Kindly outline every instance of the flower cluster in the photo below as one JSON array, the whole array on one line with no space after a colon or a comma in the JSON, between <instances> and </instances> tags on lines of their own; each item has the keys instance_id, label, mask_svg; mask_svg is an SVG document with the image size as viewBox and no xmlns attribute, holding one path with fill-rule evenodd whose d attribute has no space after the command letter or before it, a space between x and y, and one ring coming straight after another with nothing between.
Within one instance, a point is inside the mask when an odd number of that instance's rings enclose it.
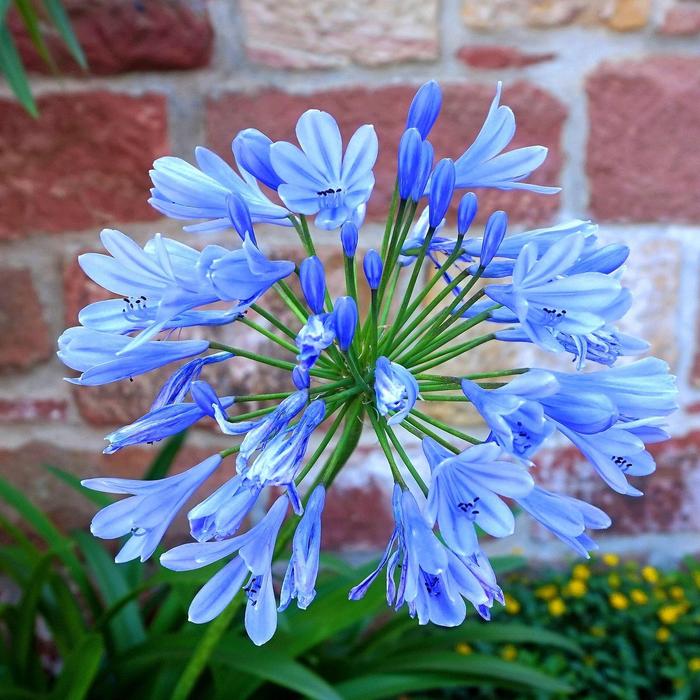
<instances>
[{"instance_id":1,"label":"flower cluster","mask_svg":"<svg viewBox=\"0 0 700 700\"><path fill-rule=\"evenodd\" d=\"M99 511L90 528L98 538L126 538L116 561L150 558L174 518L215 471L226 474L222 485L187 512L193 541L163 553L159 561L176 572L226 562L192 600L189 619L201 623L216 617L244 590L246 631L257 645L274 635L278 614L294 600L304 609L314 600L325 493L356 445L365 422L373 428L393 479L394 529L379 567L348 594L357 600L385 569L388 605L403 607L422 624L459 625L470 604L486 619L494 602L505 600L477 536L506 537L515 529L511 501L584 556L595 546L587 531L610 526L608 515L592 505L536 485L531 470L537 449L556 431L575 444L610 488L627 495L641 494L627 479L650 474L656 465L645 445L667 438L660 421L675 409L675 382L664 362L652 357L617 366L618 357L642 353L648 345L621 332L615 325L631 305L630 294L620 280L628 248L598 243L595 225L581 220L507 236L508 218L502 210L488 215L481 238L470 234L479 201L471 189L527 190L546 195L558 190L526 181L547 156L544 146L507 149L515 133L514 113L500 102L500 84L477 139L457 158L436 160L429 137L442 105L440 86L430 81L415 94L398 150L396 183L381 248L357 257L365 208L373 189L378 140L372 125L361 126L345 145L332 115L311 109L298 118L295 144L271 139L253 128L239 133L231 144L238 172L210 150L197 148L195 165L171 156L154 162L150 203L166 216L189 221L188 232L232 231L230 247L209 243L200 250L157 234L142 247L119 231L103 230L102 242L108 254L85 254L78 259L86 275L117 297L88 305L59 340L59 358L78 373L75 384L102 385L180 362L145 415L107 436L106 453L167 438L208 417L233 444L181 474L154 481L98 478L83 481L87 488L128 496ZM573 358L573 373L517 368L457 377L433 373L436 367L482 345L499 341L527 343ZM287 370L290 383L276 394L221 396L202 377L211 363L252 362ZM286 360L203 339L172 339L173 330L224 325L243 323L289 354ZM309 226L311 216L318 230L336 231L344 259L346 294L332 301ZM436 401L471 403L489 427L483 442L417 408ZM300 264L269 258L257 240L255 224L285 226L297 232L306 256ZM431 479L427 484L405 450L406 438L420 440ZM273 564L291 538L291 555L280 589L275 587ZM263 306L264 296L278 295L295 321L289 324ZM251 508L270 503L272 491L275 499L262 518L245 530ZM456 203L456 236L450 238L446 222ZM258 411L237 410L250 400L267 406ZM587 362L604 366L598 372L578 372ZM369 302L358 304L358 290L366 284ZM482 335L473 330L490 323Z\"/></svg>"}]
</instances>

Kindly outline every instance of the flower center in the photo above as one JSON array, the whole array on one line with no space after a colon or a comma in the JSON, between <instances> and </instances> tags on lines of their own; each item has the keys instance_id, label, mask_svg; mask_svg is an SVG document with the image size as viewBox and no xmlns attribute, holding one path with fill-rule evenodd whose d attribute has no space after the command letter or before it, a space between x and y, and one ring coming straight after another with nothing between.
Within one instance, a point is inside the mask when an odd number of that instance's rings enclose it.
<instances>
[{"instance_id":1,"label":"flower center","mask_svg":"<svg viewBox=\"0 0 700 700\"><path fill-rule=\"evenodd\" d=\"M480 497L476 496L472 501L466 502L462 502L458 503L457 507L466 515L469 520L474 521L476 517L480 512L477 507Z\"/></svg>"},{"instance_id":2,"label":"flower center","mask_svg":"<svg viewBox=\"0 0 700 700\"><path fill-rule=\"evenodd\" d=\"M316 192L319 198L319 204L321 208L336 208L342 205L343 199L343 192L341 187L335 188L330 187L326 189Z\"/></svg>"}]
</instances>

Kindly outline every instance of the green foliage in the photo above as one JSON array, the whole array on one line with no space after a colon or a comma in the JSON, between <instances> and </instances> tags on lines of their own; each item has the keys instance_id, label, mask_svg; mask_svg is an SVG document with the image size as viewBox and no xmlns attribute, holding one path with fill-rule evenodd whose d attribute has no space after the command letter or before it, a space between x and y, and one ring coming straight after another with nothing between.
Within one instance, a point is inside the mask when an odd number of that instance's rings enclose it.
<instances>
[{"instance_id":1,"label":"green foliage","mask_svg":"<svg viewBox=\"0 0 700 700\"><path fill-rule=\"evenodd\" d=\"M463 636L464 652L499 654L553 675L571 686L576 697L589 699L608 698L631 700L650 698L657 700L687 700L700 697L700 562L688 559L680 571L665 572L630 561L621 563L616 555L607 554L588 563L579 563L566 570L532 578L519 573L502 582L508 592L506 608L496 613L496 624L513 631L517 624L544 626L569 639L575 640L584 653L572 654L561 648L543 648L521 643L528 638L516 634L487 642L473 643L468 635ZM478 689L468 695L455 691L449 697L494 698L501 696L484 689ZM552 698L557 694L541 693L535 697ZM513 698L532 696L514 693Z\"/></svg>"},{"instance_id":2,"label":"green foliage","mask_svg":"<svg viewBox=\"0 0 700 700\"><path fill-rule=\"evenodd\" d=\"M15 95L26 110L34 117L38 116L37 106L32 95L27 75L7 22L8 14L13 4L38 54L51 69L55 71L55 64L42 32L42 25L48 24L53 26L75 60L83 68L87 67L86 59L72 29L69 19L60 0L44 0L40 2L32 0L0 0L0 73L4 76Z\"/></svg>"},{"instance_id":3,"label":"green foliage","mask_svg":"<svg viewBox=\"0 0 700 700\"><path fill-rule=\"evenodd\" d=\"M187 608L193 595L212 573L212 569L176 574L152 564L115 565L111 549L85 532L64 534L18 490L0 479L0 498L21 518L21 527L0 516L7 544L0 547L0 575L14 584L15 592L0 609L0 700L30 698L47 700L120 699L130 697L168 700L207 627L187 623ZM244 633L240 611L211 652L205 670L189 697L223 699L306 697L321 700L366 700L395 697L407 693L447 692L449 688L509 688L522 692L567 692L567 684L526 664L504 660L492 653L465 655L458 642L465 637L483 645L516 638L525 646L543 645L576 656L577 645L554 633L539 634L537 629L520 625L487 624L475 619L458 629L421 628L405 614L387 611L381 584L372 587L363 601L349 602L346 591L369 572L370 566L354 567L328 554L323 559L317 599L307 612L291 607L279 617L279 633L265 647L254 647ZM178 436L167 443L146 474L166 475L182 441ZM83 490L73 475L51 467L51 474L92 500L91 507L105 505L106 496ZM509 571L521 561L509 557L496 564Z\"/></svg>"}]
</instances>

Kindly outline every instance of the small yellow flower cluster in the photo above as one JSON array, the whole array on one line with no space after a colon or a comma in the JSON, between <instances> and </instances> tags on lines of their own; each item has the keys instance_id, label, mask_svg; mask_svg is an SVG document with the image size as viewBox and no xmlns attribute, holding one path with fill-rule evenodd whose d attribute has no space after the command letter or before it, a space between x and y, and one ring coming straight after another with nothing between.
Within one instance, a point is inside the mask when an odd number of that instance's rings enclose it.
<instances>
[{"instance_id":1,"label":"small yellow flower cluster","mask_svg":"<svg viewBox=\"0 0 700 700\"><path fill-rule=\"evenodd\" d=\"M549 601L548 606L549 613L553 617L559 617L563 615L566 611L566 604L560 597L556 597Z\"/></svg>"},{"instance_id":2,"label":"small yellow flower cluster","mask_svg":"<svg viewBox=\"0 0 700 700\"><path fill-rule=\"evenodd\" d=\"M518 655L518 651L516 647L512 644L506 644L502 649L500 653L502 658L507 661L514 661Z\"/></svg>"},{"instance_id":3,"label":"small yellow flower cluster","mask_svg":"<svg viewBox=\"0 0 700 700\"><path fill-rule=\"evenodd\" d=\"M612 607L617 610L626 610L629 606L629 599L622 593L615 591L609 595L609 602Z\"/></svg>"},{"instance_id":4,"label":"small yellow flower cluster","mask_svg":"<svg viewBox=\"0 0 700 700\"><path fill-rule=\"evenodd\" d=\"M588 591L586 584L581 580L573 579L564 586L563 591L564 596L579 598L585 596Z\"/></svg>"},{"instance_id":5,"label":"small yellow flower cluster","mask_svg":"<svg viewBox=\"0 0 700 700\"><path fill-rule=\"evenodd\" d=\"M520 602L511 595L506 592L504 596L505 602L505 609L507 613L513 615L517 615L521 610L521 606Z\"/></svg>"}]
</instances>

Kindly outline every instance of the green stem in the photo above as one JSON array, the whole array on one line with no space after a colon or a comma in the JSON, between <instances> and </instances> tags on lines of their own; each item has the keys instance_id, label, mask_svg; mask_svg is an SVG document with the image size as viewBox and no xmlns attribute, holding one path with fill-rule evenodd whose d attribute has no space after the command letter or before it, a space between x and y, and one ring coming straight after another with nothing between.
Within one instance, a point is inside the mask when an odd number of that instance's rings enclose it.
<instances>
[{"instance_id":1,"label":"green stem","mask_svg":"<svg viewBox=\"0 0 700 700\"><path fill-rule=\"evenodd\" d=\"M426 497L428 494L428 488L421 476L415 468L396 435L390 426L387 423L384 427L388 436L412 477Z\"/></svg>"},{"instance_id":2,"label":"green stem","mask_svg":"<svg viewBox=\"0 0 700 700\"><path fill-rule=\"evenodd\" d=\"M295 479L296 484L300 484L313 467L321 456L332 439L349 409L350 404L345 404L331 426L327 431L320 443L301 471L300 471ZM328 418L338 407L332 409L327 415Z\"/></svg>"},{"instance_id":3,"label":"green stem","mask_svg":"<svg viewBox=\"0 0 700 700\"><path fill-rule=\"evenodd\" d=\"M474 437L458 430L449 425L414 408L411 413L422 420L447 433L472 444L479 444L482 442Z\"/></svg>"},{"instance_id":4,"label":"green stem","mask_svg":"<svg viewBox=\"0 0 700 700\"><path fill-rule=\"evenodd\" d=\"M294 354L298 351L295 345L279 337L274 333L264 328L248 318L241 318L239 322L253 329L273 342Z\"/></svg>"},{"instance_id":5,"label":"green stem","mask_svg":"<svg viewBox=\"0 0 700 700\"><path fill-rule=\"evenodd\" d=\"M367 411L373 426L379 442L386 457L392 473L395 482L399 484L403 489L407 488L405 483L396 463L385 433L384 428L373 408Z\"/></svg>"},{"instance_id":6,"label":"green stem","mask_svg":"<svg viewBox=\"0 0 700 700\"><path fill-rule=\"evenodd\" d=\"M495 334L490 333L453 348L448 351L434 355L432 359L427 360L423 359L422 364L412 368L411 372L418 372L430 369L479 346L496 338Z\"/></svg>"},{"instance_id":7,"label":"green stem","mask_svg":"<svg viewBox=\"0 0 700 700\"><path fill-rule=\"evenodd\" d=\"M463 402L470 402L465 396L461 395L434 395L425 393L421 393L421 399L424 401Z\"/></svg>"},{"instance_id":8,"label":"green stem","mask_svg":"<svg viewBox=\"0 0 700 700\"><path fill-rule=\"evenodd\" d=\"M303 326L307 320L307 314L303 306L296 296L291 288L284 282L280 279L273 287L283 301L301 323Z\"/></svg>"},{"instance_id":9,"label":"green stem","mask_svg":"<svg viewBox=\"0 0 700 700\"><path fill-rule=\"evenodd\" d=\"M420 423L413 417L407 416L401 424L403 426L407 423L423 433L426 436L430 437L447 449L457 454L461 451L439 435L434 432Z\"/></svg>"},{"instance_id":10,"label":"green stem","mask_svg":"<svg viewBox=\"0 0 700 700\"><path fill-rule=\"evenodd\" d=\"M252 304L250 308L286 335L293 340L295 339L297 334L283 323L276 316L260 306L256 304Z\"/></svg>"}]
</instances>

